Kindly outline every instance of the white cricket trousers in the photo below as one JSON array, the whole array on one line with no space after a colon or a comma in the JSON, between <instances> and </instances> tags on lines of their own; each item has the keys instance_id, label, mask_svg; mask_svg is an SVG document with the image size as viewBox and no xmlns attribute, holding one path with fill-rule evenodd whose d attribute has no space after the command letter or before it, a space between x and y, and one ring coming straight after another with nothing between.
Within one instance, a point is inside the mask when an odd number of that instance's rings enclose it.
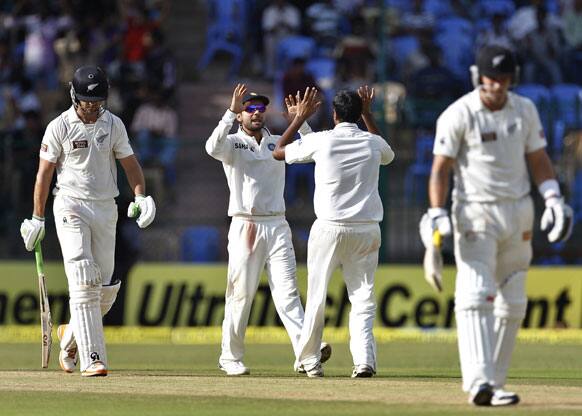
<instances>
[{"instance_id":1,"label":"white cricket trousers","mask_svg":"<svg viewBox=\"0 0 582 416\"><path fill-rule=\"evenodd\" d=\"M64 263L86 260L96 263L100 270L103 285L109 284L114 270L114 262L116 227L118 215L117 206L114 199L98 201L90 200L84 200L67 196L57 195L54 200L53 211L57 233L61 247Z\"/></svg>"},{"instance_id":2,"label":"white cricket trousers","mask_svg":"<svg viewBox=\"0 0 582 416\"><path fill-rule=\"evenodd\" d=\"M499 201L495 203L457 202L453 204L453 219L457 272L455 294L455 307L460 361L463 380L463 390L468 392L483 383L489 383L497 387L504 387L518 330L525 315L527 306L526 287L526 275L532 256L531 240L533 232L534 210L532 199L527 196L517 200Z\"/></svg>"},{"instance_id":3,"label":"white cricket trousers","mask_svg":"<svg viewBox=\"0 0 582 416\"><path fill-rule=\"evenodd\" d=\"M381 239L380 229L378 223L335 223L327 221L316 220L311 229L308 244L308 285L305 317L300 342L300 350L297 360L308 369L320 360L320 347L324 325L324 316L328 283L336 268L341 267L351 306L349 318L350 348L354 365L367 365L374 369L376 368L376 347L373 332L373 323L375 318L376 306L374 291L374 276L378 263L378 255Z\"/></svg>"},{"instance_id":4,"label":"white cricket trousers","mask_svg":"<svg viewBox=\"0 0 582 416\"><path fill-rule=\"evenodd\" d=\"M263 269L265 269L274 304L278 314L289 335L295 354L296 354L304 316L304 312L297 286L295 253L293 247L290 227L283 216L252 217L242 217L234 216L232 220L228 237L228 251L229 255L227 285L225 297L225 315L222 327L222 352L219 360L222 363L242 360L244 353L244 338L249 318L252 303L257 290Z\"/></svg>"}]
</instances>

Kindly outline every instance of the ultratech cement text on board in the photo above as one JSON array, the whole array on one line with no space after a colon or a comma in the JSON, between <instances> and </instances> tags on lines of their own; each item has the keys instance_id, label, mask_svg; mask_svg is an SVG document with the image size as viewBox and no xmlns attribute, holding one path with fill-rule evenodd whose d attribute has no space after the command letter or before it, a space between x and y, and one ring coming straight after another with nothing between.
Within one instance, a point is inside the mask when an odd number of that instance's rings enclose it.
<instances>
[{"instance_id":1,"label":"ultratech cement text on board","mask_svg":"<svg viewBox=\"0 0 582 416\"><path fill-rule=\"evenodd\" d=\"M203 284L188 282L183 283L145 284L140 290L137 310L126 310L125 324L148 326L216 326L222 323L224 307L224 294L208 293ZM414 297L410 289L404 284L394 284L384 287L377 297L377 325L387 327L451 328L454 324L454 301L452 297L444 298L436 296ZM572 302L569 288L563 288L556 297L538 297L528 299L528 307L523 327L540 328L569 327L565 317ZM23 291L10 297L7 292L0 292L0 324L12 323L17 324L36 324L38 320L38 300L36 292ZM281 325L272 302L268 285L260 285L252 309L249 324L255 326ZM326 325L340 327L348 325L350 305L345 287L342 287L341 296L327 295ZM61 323L68 321L68 293L48 293L54 320ZM127 319L129 313L133 319Z\"/></svg>"}]
</instances>

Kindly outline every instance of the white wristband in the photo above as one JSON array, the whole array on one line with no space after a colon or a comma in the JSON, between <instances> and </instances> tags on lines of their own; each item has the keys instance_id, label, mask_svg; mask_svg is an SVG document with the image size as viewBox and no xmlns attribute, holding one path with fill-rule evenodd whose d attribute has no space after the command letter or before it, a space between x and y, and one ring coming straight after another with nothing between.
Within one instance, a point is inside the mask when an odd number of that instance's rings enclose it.
<instances>
[{"instance_id":1,"label":"white wristband","mask_svg":"<svg viewBox=\"0 0 582 416\"><path fill-rule=\"evenodd\" d=\"M434 208L429 208L427 212L430 218L432 219L443 216L448 216L448 212L445 208L439 207L432 207Z\"/></svg>"},{"instance_id":2,"label":"white wristband","mask_svg":"<svg viewBox=\"0 0 582 416\"><path fill-rule=\"evenodd\" d=\"M538 187L539 192L544 199L544 200L548 200L550 198L555 198L553 197L560 198L561 194L558 182L554 179L548 179L541 183Z\"/></svg>"}]
</instances>

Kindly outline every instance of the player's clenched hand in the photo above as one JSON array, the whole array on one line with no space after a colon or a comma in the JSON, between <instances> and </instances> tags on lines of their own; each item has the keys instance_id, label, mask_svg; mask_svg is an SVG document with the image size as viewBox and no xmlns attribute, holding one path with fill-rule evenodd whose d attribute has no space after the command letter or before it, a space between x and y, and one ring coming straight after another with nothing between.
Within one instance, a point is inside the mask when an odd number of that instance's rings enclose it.
<instances>
[{"instance_id":1,"label":"player's clenched hand","mask_svg":"<svg viewBox=\"0 0 582 416\"><path fill-rule=\"evenodd\" d=\"M318 92L315 87L307 87L304 93L302 99L299 91L298 91L295 98L296 104L296 118L304 121L314 114L317 110L321 104L321 101L317 99Z\"/></svg>"},{"instance_id":2,"label":"player's clenched hand","mask_svg":"<svg viewBox=\"0 0 582 416\"><path fill-rule=\"evenodd\" d=\"M573 228L573 211L571 207L565 203L563 197L551 197L546 200L546 207L541 219L541 230L547 233L548 240L550 243L566 241L570 236Z\"/></svg>"},{"instance_id":3,"label":"player's clenched hand","mask_svg":"<svg viewBox=\"0 0 582 416\"><path fill-rule=\"evenodd\" d=\"M153 198L150 196L145 197L142 195L136 195L135 201L130 203L128 209L127 217L133 218L137 217L136 222L140 228L145 228L152 223L155 217L156 211L156 207Z\"/></svg>"},{"instance_id":4,"label":"player's clenched hand","mask_svg":"<svg viewBox=\"0 0 582 416\"><path fill-rule=\"evenodd\" d=\"M231 112L238 113L236 114L243 112L244 106L242 100L248 89L245 84L237 84L233 92L231 104L229 108Z\"/></svg>"},{"instance_id":5,"label":"player's clenched hand","mask_svg":"<svg viewBox=\"0 0 582 416\"><path fill-rule=\"evenodd\" d=\"M362 101L362 114L371 114L371 104L373 100L374 96L374 89L367 86L369 85L366 85L359 87L357 91Z\"/></svg>"},{"instance_id":6,"label":"player's clenched hand","mask_svg":"<svg viewBox=\"0 0 582 416\"><path fill-rule=\"evenodd\" d=\"M20 228L20 232L24 242L25 247L28 251L32 251L36 245L38 243L44 238L45 232L45 225L44 218L33 216L32 219L25 219L22 223Z\"/></svg>"}]
</instances>

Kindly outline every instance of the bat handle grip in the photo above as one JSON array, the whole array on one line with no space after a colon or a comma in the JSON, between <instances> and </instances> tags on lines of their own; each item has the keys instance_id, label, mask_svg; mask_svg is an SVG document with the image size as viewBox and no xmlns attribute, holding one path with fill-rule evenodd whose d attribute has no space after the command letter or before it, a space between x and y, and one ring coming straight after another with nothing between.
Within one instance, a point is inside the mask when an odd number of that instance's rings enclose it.
<instances>
[{"instance_id":1,"label":"bat handle grip","mask_svg":"<svg viewBox=\"0 0 582 416\"><path fill-rule=\"evenodd\" d=\"M437 228L437 230L434 230L432 237L432 241L433 245L437 248L440 248L442 243L442 237L440 233Z\"/></svg>"},{"instance_id":2,"label":"bat handle grip","mask_svg":"<svg viewBox=\"0 0 582 416\"><path fill-rule=\"evenodd\" d=\"M35 247L35 254L37 271L40 275L42 273L44 265L43 262L43 256L42 251L41 244L42 243L38 242Z\"/></svg>"}]
</instances>

